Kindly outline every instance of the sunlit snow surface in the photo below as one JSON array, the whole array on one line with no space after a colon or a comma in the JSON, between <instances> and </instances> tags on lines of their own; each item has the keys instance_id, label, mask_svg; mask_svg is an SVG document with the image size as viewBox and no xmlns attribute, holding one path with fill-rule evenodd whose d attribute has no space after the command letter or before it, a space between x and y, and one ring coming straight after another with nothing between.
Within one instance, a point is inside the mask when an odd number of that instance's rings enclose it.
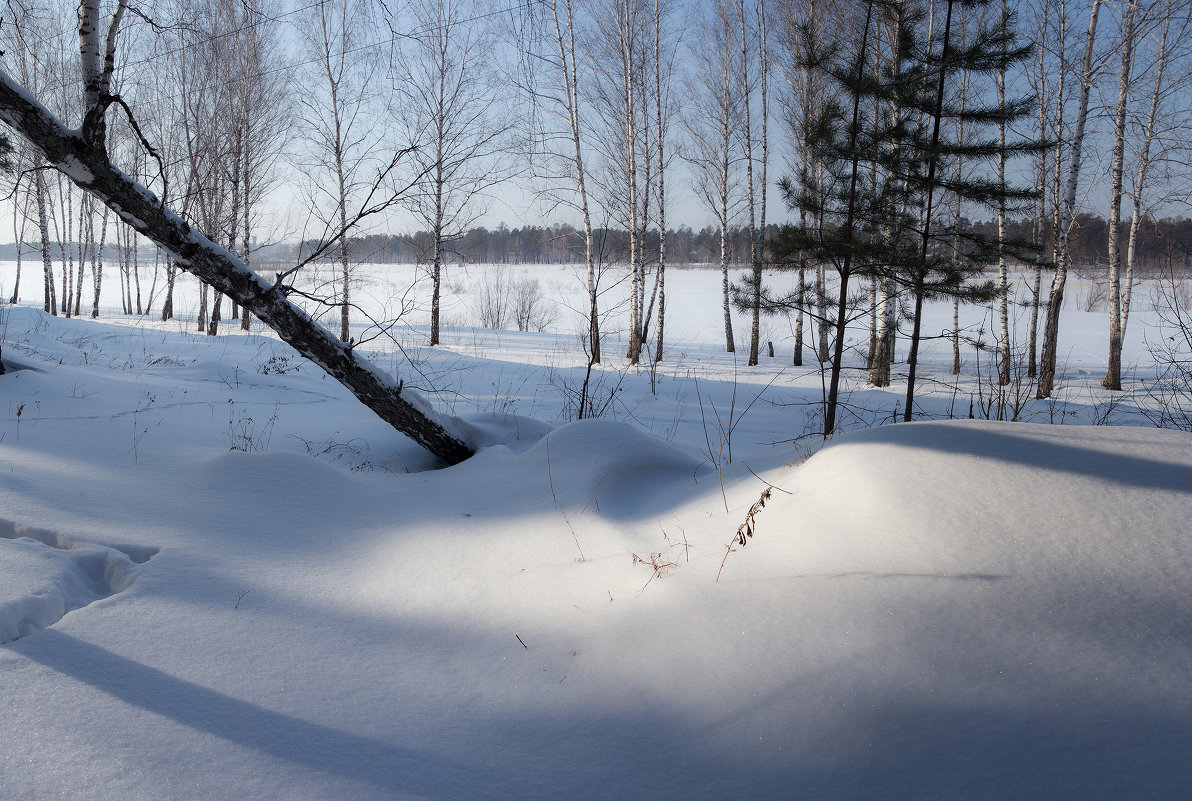
<instances>
[{"instance_id":1,"label":"sunlit snow surface","mask_svg":"<svg viewBox=\"0 0 1192 801\"><path fill-rule=\"evenodd\" d=\"M376 359L411 384L435 382L449 390L428 396L438 409L457 414L481 452L463 465L434 472L431 460L276 340L257 332L203 338L172 325L54 320L27 307L3 310L5 374L0 380L0 635L0 799L699 799L703 798L912 799L1184 799L1192 776L1192 437L1148 428L943 421L854 429L805 460L815 439L799 440L818 395L818 376L766 362L758 376L717 351L716 332L675 311L675 351L657 374L605 366L598 386L613 399L605 419L566 423L566 392L584 377L569 328L531 334L455 328L442 350L408 344L417 372L385 354ZM1077 316L1068 353L1071 406L1035 407L1033 419L1090 420L1105 395L1072 377L1093 370L1101 329ZM773 485L746 546L725 551L750 507ZM886 394L858 389L852 400L892 413L900 386ZM969 404L937 388L924 401L936 417ZM731 461L721 433L732 415Z\"/></svg>"}]
</instances>

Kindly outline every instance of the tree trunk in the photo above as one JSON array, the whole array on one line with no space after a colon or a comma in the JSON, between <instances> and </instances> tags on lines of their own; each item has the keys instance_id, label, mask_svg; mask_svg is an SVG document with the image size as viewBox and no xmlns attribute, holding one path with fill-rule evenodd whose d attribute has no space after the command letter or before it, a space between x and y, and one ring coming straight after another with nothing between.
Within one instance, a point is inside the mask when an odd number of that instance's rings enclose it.
<instances>
[{"instance_id":1,"label":"tree trunk","mask_svg":"<svg viewBox=\"0 0 1192 801\"><path fill-rule=\"evenodd\" d=\"M560 20L558 0L552 0L551 7L563 78L570 133L574 152L575 181L583 224L586 267L586 280L588 296L588 318L589 364L599 364L601 360L600 335L598 312L598 288L592 228L586 184L585 163L583 157L579 106L578 72L576 64L576 40L574 28L574 9L571 0L565 0L566 23Z\"/></svg>"},{"instance_id":2,"label":"tree trunk","mask_svg":"<svg viewBox=\"0 0 1192 801\"><path fill-rule=\"evenodd\" d=\"M1009 316L1009 287L1007 263L1005 254L1006 230L1006 124L1004 119L997 122L998 133L997 175L1000 193L997 202L997 228L999 311L1000 332L999 341L999 386L1009 386L1011 376L1011 350ZM1006 68L1003 63L996 76L996 90L999 110L1005 110L1006 94ZM1002 0L1002 14L1003 26L1007 18L1007 0Z\"/></svg>"},{"instance_id":3,"label":"tree trunk","mask_svg":"<svg viewBox=\"0 0 1192 801\"><path fill-rule=\"evenodd\" d=\"M13 290L10 301L11 304L16 304L19 299L19 291L22 263L22 255L24 242L25 220L19 201L19 184L19 177L13 191L13 215L15 252L15 277ZM28 195L29 191L27 187L26 192L25 213L28 208Z\"/></svg>"},{"instance_id":4,"label":"tree trunk","mask_svg":"<svg viewBox=\"0 0 1192 801\"><path fill-rule=\"evenodd\" d=\"M669 84L671 72L667 72L667 91L664 93L661 64L663 28L661 0L654 0L654 39L655 107L657 162L658 225L659 229L657 273L657 288L658 322L655 355L655 363L663 361L664 349L666 239L666 208L665 175L666 163L665 152L666 118L664 114L664 94L669 98Z\"/></svg>"},{"instance_id":5,"label":"tree trunk","mask_svg":"<svg viewBox=\"0 0 1192 801\"><path fill-rule=\"evenodd\" d=\"M1143 216L1143 195L1152 158L1151 150L1157 135L1156 125L1159 102L1162 95L1169 56L1167 44L1172 16L1171 3L1164 4L1164 15L1159 38L1157 57L1157 67L1143 143L1138 155L1139 161L1132 194L1133 209L1127 244L1125 285L1122 290L1120 317L1120 335L1124 339L1128 324L1132 292L1137 238Z\"/></svg>"},{"instance_id":6,"label":"tree trunk","mask_svg":"<svg viewBox=\"0 0 1192 801\"><path fill-rule=\"evenodd\" d=\"M877 281L878 295L875 306L876 329L874 347L869 362L868 382L874 387L888 387L891 382L891 365L893 360L897 321L897 310L898 302L894 295L892 282L887 278L882 278Z\"/></svg>"},{"instance_id":7,"label":"tree trunk","mask_svg":"<svg viewBox=\"0 0 1192 801\"><path fill-rule=\"evenodd\" d=\"M1081 163L1082 148L1088 114L1088 105L1092 82L1094 49L1097 20L1102 0L1093 0L1085 46L1081 78L1081 90L1076 125L1072 141L1068 174L1060 209L1060 218L1056 233L1057 245L1056 272L1049 299L1039 370L1037 393L1039 399L1049 398L1054 388L1060 315L1062 310L1063 297L1070 257L1068 239L1075 211L1076 196Z\"/></svg>"},{"instance_id":8,"label":"tree trunk","mask_svg":"<svg viewBox=\"0 0 1192 801\"><path fill-rule=\"evenodd\" d=\"M756 221L756 189L754 177L753 136L752 130L753 105L753 90L749 68L751 59L749 34L747 30L744 0L739 0L738 9L740 28L740 64L741 76L743 136L746 173L746 195L748 214L749 257L750 279L749 305L751 314L750 341L747 365L752 366L759 364L760 326L760 291L762 278L758 253Z\"/></svg>"},{"instance_id":9,"label":"tree trunk","mask_svg":"<svg viewBox=\"0 0 1192 801\"><path fill-rule=\"evenodd\" d=\"M93 272L93 300L91 314L92 318L99 318L99 306L102 282L103 264L103 249L106 243L106 237L110 210L105 205L101 225L101 234L99 246L95 253L92 266Z\"/></svg>"},{"instance_id":10,"label":"tree trunk","mask_svg":"<svg viewBox=\"0 0 1192 801\"><path fill-rule=\"evenodd\" d=\"M52 315L57 316L57 299L52 264L46 205L46 189L43 171L39 170L35 173L35 181L39 231L41 240L41 248L44 276L44 311Z\"/></svg>"},{"instance_id":11,"label":"tree trunk","mask_svg":"<svg viewBox=\"0 0 1192 801\"><path fill-rule=\"evenodd\" d=\"M806 281L806 267L801 255L798 270L798 288L796 304L796 319L794 329L794 338L792 366L802 366L803 362L802 356L804 333L804 300L807 286Z\"/></svg>"},{"instance_id":12,"label":"tree trunk","mask_svg":"<svg viewBox=\"0 0 1192 801\"><path fill-rule=\"evenodd\" d=\"M732 321L728 269L729 258L728 251L728 236L726 228L722 221L720 228L720 256L722 279L722 294L725 336L726 340L726 352L735 353L735 348Z\"/></svg>"},{"instance_id":13,"label":"tree trunk","mask_svg":"<svg viewBox=\"0 0 1192 801\"><path fill-rule=\"evenodd\" d=\"M1121 206L1124 193L1124 158L1126 115L1130 89L1134 41L1134 22L1138 7L1138 0L1128 0L1122 27L1122 57L1114 129L1114 142L1111 166L1110 215L1108 227L1109 291L1110 319L1107 371L1101 385L1110 390L1121 391L1122 309L1122 257L1120 241Z\"/></svg>"}]
</instances>

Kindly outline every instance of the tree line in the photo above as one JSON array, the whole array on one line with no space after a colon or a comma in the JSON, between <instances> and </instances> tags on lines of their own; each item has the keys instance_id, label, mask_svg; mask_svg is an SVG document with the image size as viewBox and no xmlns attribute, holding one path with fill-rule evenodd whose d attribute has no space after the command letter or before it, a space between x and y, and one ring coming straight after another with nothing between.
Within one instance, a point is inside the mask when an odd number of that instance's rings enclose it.
<instances>
[{"instance_id":1,"label":"tree line","mask_svg":"<svg viewBox=\"0 0 1192 801\"><path fill-rule=\"evenodd\" d=\"M585 257L582 231L566 223L549 226L525 225L511 228L503 223L492 229L482 225L469 228L462 236L446 239L442 246L446 259L468 264L582 264ZM1192 218L1143 219L1137 237L1135 263L1143 273L1170 270L1182 273L1192 270ZM433 232L425 230L411 233L377 234L346 238L346 250L360 263L424 264L433 247ZM1082 212L1076 216L1069 239L1073 265L1097 272L1107 271L1108 223L1103 217ZM671 263L681 267L717 265L719 254L719 228L708 225L696 230L684 225L666 231ZM259 247L262 260L270 262L300 260L320 247L320 241L310 240L300 243L278 243ZM593 230L598 252L610 254L606 260L615 262L627 252L628 232L597 228ZM727 236L730 265L748 264L748 230L732 225ZM1051 220L1018 219L1006 221L1007 235L1019 240L1028 238L1037 225L1049 239ZM0 244L0 259L11 261L39 254L37 243L25 242L18 248L16 243ZM965 222L966 226L986 236L993 235L997 221ZM120 261L121 249L109 243L100 256L107 264ZM143 244L138 251L139 262L152 263L155 248ZM782 229L778 223L768 224L767 237L774 240ZM1119 237L1127 236L1133 220L1119 223ZM657 251L646 244L647 258L657 258ZM75 253L81 244L73 241L65 247ZM51 241L52 249L62 251L63 242ZM15 288L10 302L16 303Z\"/></svg>"},{"instance_id":2,"label":"tree line","mask_svg":"<svg viewBox=\"0 0 1192 801\"><path fill-rule=\"evenodd\" d=\"M443 252L448 260L469 264L582 264L585 257L583 232L567 223L550 226L525 225L511 228L503 224L493 229L478 225L442 243ZM1135 264L1140 271L1149 273L1170 269L1182 273L1192 269L1192 218L1143 219L1137 238ZM435 240L430 230L399 234L375 234L347 239L347 250L360 262L410 264L425 263ZM718 265L721 233L717 227L708 225L696 230L686 226L669 229L665 235L670 262L681 267ZM1074 266L1107 272L1108 223L1104 218L1083 212L1075 217L1069 247ZM606 261L617 262L628 252L628 232L595 227L593 235L598 253L608 254ZM737 266L749 264L749 235L746 228L731 225L727 235L729 263ZM1037 226L1049 239L1052 221L1023 218L1005 222L1007 236L1020 241L1028 239ZM298 260L320 245L313 240L297 244L277 246L270 251L269 259ZM965 222L964 227L986 237L995 235L997 221ZM657 231L653 231L652 239L644 244L646 259L657 259ZM767 237L774 240L782 229L777 223L767 225ZM1127 236L1133 221L1127 220L1119 224L1119 236ZM11 258L12 249L0 246L0 257ZM770 261L767 266L775 269L781 266Z\"/></svg>"}]
</instances>

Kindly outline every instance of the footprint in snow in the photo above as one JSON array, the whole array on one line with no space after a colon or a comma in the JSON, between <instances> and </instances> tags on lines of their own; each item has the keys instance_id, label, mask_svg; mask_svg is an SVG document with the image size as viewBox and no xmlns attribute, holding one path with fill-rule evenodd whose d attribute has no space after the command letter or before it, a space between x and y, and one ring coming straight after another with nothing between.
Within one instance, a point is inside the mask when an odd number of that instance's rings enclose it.
<instances>
[{"instance_id":1,"label":"footprint in snow","mask_svg":"<svg viewBox=\"0 0 1192 801\"><path fill-rule=\"evenodd\" d=\"M132 584L136 568L157 553L158 549L145 546L106 546L70 538L57 533L0 519L0 645L52 626L67 613L123 591Z\"/></svg>"}]
</instances>

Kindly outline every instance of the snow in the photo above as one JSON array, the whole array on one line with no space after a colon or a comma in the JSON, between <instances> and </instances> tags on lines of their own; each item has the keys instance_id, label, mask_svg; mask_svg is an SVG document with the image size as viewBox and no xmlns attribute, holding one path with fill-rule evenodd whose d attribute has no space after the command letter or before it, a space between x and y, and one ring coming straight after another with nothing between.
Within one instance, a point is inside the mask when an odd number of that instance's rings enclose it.
<instances>
[{"instance_id":1,"label":"snow","mask_svg":"<svg viewBox=\"0 0 1192 801\"><path fill-rule=\"evenodd\" d=\"M1146 393L1130 392L1110 416L1134 426L1090 426L1112 398L1096 386L1102 329L1094 313L1065 310L1067 369L1061 402L1026 405L1031 424L942 419L864 427L890 418L904 387L852 389L848 431L821 448L813 436L820 375L772 361L753 371L719 352L714 273L686 271L667 276L674 349L658 371L628 369L615 358L592 377L607 414L571 423L569 393L584 380L565 268L538 272L564 311L544 334L469 328L467 294L456 295L443 348L429 349L417 317L399 334L414 366L373 342L374 362L424 390L436 410L455 415L479 454L446 470L277 339L259 331L200 337L174 324L129 319L106 309L101 321L55 319L26 306L0 308L6 374L0 378L0 787L9 799L603 799L608 798L1185 799L1192 773L1192 438L1183 432L1150 429L1133 409ZM965 415L977 382L970 371L958 384L924 386L924 416ZM1142 337L1156 323L1141 309L1128 344L1135 388L1150 374ZM746 545L725 553L751 505L772 486ZM367 277L375 299L403 278L379 268ZM937 340L924 358L937 378L950 354ZM618 354L615 313L606 353ZM951 308L931 312L950 325Z\"/></svg>"}]
</instances>

